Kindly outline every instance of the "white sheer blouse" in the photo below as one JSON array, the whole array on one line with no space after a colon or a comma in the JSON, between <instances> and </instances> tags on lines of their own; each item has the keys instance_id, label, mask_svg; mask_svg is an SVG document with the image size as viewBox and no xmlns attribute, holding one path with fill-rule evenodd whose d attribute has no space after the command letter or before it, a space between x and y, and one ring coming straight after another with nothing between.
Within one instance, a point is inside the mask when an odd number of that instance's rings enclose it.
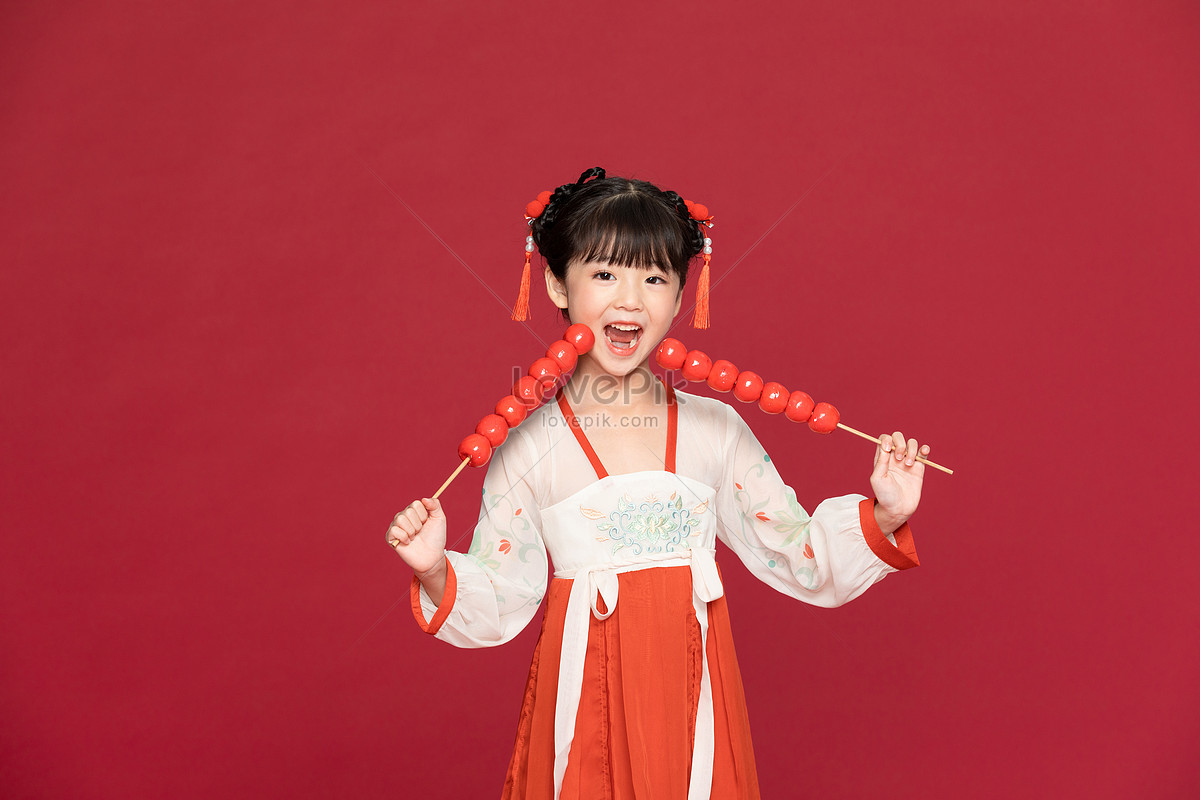
<instances>
[{"instance_id":1,"label":"white sheer blouse","mask_svg":"<svg viewBox=\"0 0 1200 800\"><path fill-rule=\"evenodd\" d=\"M674 489L680 512L687 511L692 524L664 539L653 524L663 513L626 514L636 531L618 525L597 531L617 510L585 507L571 531L559 514L548 549L542 510L561 511L570 500L598 482L597 467L567 422L562 404L551 401L534 410L493 454L484 480L480 515L468 552L447 552L456 588L438 608L414 579L414 613L423 629L459 647L493 646L508 641L521 631L536 613L547 587L551 564L578 566L590 560L609 562L664 548L668 552L702 544L715 533L756 577L779 591L811 604L833 608L854 598L890 573L919 564L907 524L886 538L875 525L871 501L858 493L824 500L808 515L736 408L722 400L675 390L677 421L674 471L656 472L611 476L605 480L622 479L625 501L634 504L639 484Z\"/></svg>"}]
</instances>

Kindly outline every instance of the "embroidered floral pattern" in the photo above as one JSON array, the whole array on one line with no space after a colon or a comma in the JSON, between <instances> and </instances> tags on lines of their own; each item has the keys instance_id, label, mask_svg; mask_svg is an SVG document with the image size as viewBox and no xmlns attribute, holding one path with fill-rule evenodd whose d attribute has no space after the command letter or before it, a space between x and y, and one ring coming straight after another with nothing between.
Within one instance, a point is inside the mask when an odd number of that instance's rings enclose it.
<instances>
[{"instance_id":1,"label":"embroidered floral pattern","mask_svg":"<svg viewBox=\"0 0 1200 800\"><path fill-rule=\"evenodd\" d=\"M616 510L606 514L600 510L579 506L583 517L597 521L596 528L606 535L595 537L599 542L612 542L613 554L630 547L633 554L670 552L686 549L687 541L699 523L698 517L707 511L707 500L690 509L684 508L682 498L673 492L665 502L650 494L638 503L627 493L618 498Z\"/></svg>"},{"instance_id":2,"label":"embroidered floral pattern","mask_svg":"<svg viewBox=\"0 0 1200 800\"><path fill-rule=\"evenodd\" d=\"M502 568L502 559L508 561L515 557L520 563L536 565L545 570L546 556L540 545L539 533L526 516L522 515L523 507L513 508L514 504L508 494L490 493L485 485L482 492L483 502L493 535L488 537L474 536L468 551L485 569L498 573ZM522 572L520 579L519 596L524 602L516 608L540 604L542 593L540 587L528 576L537 574L536 570L531 570L527 573ZM509 602L503 593L497 588L497 601Z\"/></svg>"},{"instance_id":3,"label":"embroidered floral pattern","mask_svg":"<svg viewBox=\"0 0 1200 800\"><path fill-rule=\"evenodd\" d=\"M741 540L757 552L759 557L768 568L775 569L787 564L779 557L779 553L795 553L801 557L792 561L795 576L808 588L815 588L817 584L815 571L814 552L811 546L809 528L810 517L799 504L791 487L785 486L787 509L766 509L769 499L755 500L744 486L753 486L754 480L764 475L771 456L764 454L762 461L752 464L735 484L735 500L743 512L741 519ZM778 553L766 548L752 544L753 538L747 535L746 528L752 519L784 535L778 546Z\"/></svg>"}]
</instances>

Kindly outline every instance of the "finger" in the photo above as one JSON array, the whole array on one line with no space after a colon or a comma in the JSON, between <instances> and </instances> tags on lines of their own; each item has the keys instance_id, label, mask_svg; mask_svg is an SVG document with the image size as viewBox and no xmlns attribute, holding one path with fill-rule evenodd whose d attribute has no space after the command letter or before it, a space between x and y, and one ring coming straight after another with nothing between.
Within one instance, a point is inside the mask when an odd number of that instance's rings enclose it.
<instances>
[{"instance_id":1,"label":"finger","mask_svg":"<svg viewBox=\"0 0 1200 800\"><path fill-rule=\"evenodd\" d=\"M399 544L398 531L398 527L395 525L390 526L385 535L385 540L387 541L388 545L394 548Z\"/></svg>"},{"instance_id":2,"label":"finger","mask_svg":"<svg viewBox=\"0 0 1200 800\"><path fill-rule=\"evenodd\" d=\"M874 480L884 478L887 474L889 466L890 458L889 454L892 449L892 443L891 438L886 434L880 435L879 445L877 446L874 467L871 478Z\"/></svg>"},{"instance_id":3,"label":"finger","mask_svg":"<svg viewBox=\"0 0 1200 800\"><path fill-rule=\"evenodd\" d=\"M412 502L411 507L416 513L420 522L423 525L428 516L428 511L420 500Z\"/></svg>"},{"instance_id":4,"label":"finger","mask_svg":"<svg viewBox=\"0 0 1200 800\"><path fill-rule=\"evenodd\" d=\"M892 434L892 439L894 446L895 457L898 461L903 459L906 445L906 441L903 435L900 431L897 431Z\"/></svg>"},{"instance_id":5,"label":"finger","mask_svg":"<svg viewBox=\"0 0 1200 800\"><path fill-rule=\"evenodd\" d=\"M422 502L427 510L432 518L442 518L444 515L440 501L436 498L423 498Z\"/></svg>"},{"instance_id":6,"label":"finger","mask_svg":"<svg viewBox=\"0 0 1200 800\"><path fill-rule=\"evenodd\" d=\"M915 438L909 438L906 449L906 460L905 462L908 466L912 466L919 451L918 443Z\"/></svg>"},{"instance_id":7,"label":"finger","mask_svg":"<svg viewBox=\"0 0 1200 800\"><path fill-rule=\"evenodd\" d=\"M423 522L419 519L417 510L411 506L405 510L405 516L409 523L410 530L414 533L422 528Z\"/></svg>"}]
</instances>

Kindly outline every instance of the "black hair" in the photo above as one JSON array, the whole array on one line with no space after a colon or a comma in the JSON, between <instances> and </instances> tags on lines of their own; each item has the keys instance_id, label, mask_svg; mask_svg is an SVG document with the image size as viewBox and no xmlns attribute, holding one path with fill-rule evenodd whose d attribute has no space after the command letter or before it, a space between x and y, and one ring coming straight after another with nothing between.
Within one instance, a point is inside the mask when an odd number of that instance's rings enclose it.
<instances>
[{"instance_id":1,"label":"black hair","mask_svg":"<svg viewBox=\"0 0 1200 800\"><path fill-rule=\"evenodd\" d=\"M699 222L692 218L683 198L674 191L665 191L646 181L617 177L607 177L604 169L597 167L583 172L576 183L558 186L540 215L532 220L531 231L534 242L556 278L565 284L568 265L577 260L648 269L657 266L678 275L681 288L686 281L689 262L703 250L705 234Z\"/></svg>"}]
</instances>

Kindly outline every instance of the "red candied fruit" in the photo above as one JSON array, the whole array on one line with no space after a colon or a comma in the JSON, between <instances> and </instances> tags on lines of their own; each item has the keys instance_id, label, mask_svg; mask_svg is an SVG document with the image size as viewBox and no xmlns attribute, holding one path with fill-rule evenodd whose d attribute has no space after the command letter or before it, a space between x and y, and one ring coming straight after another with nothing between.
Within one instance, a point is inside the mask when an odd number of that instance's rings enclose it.
<instances>
[{"instance_id":1,"label":"red candied fruit","mask_svg":"<svg viewBox=\"0 0 1200 800\"><path fill-rule=\"evenodd\" d=\"M785 412L785 416L790 420L801 423L808 421L813 411L815 405L810 395L802 391L795 391L790 394Z\"/></svg>"},{"instance_id":2,"label":"red candied fruit","mask_svg":"<svg viewBox=\"0 0 1200 800\"><path fill-rule=\"evenodd\" d=\"M495 408L495 413L504 419L506 423L510 428L518 426L525 418L528 412L528 408L524 402L519 399L514 395L509 395L499 400Z\"/></svg>"},{"instance_id":3,"label":"red candied fruit","mask_svg":"<svg viewBox=\"0 0 1200 800\"><path fill-rule=\"evenodd\" d=\"M543 357L534 361L529 370L529 375L536 379L542 384L544 392L551 391L561 376L562 372L554 360L548 357Z\"/></svg>"},{"instance_id":4,"label":"red candied fruit","mask_svg":"<svg viewBox=\"0 0 1200 800\"><path fill-rule=\"evenodd\" d=\"M737 381L738 371L734 364L726 360L718 360L714 362L707 378L708 385L717 391L726 392L733 388Z\"/></svg>"},{"instance_id":5,"label":"red candied fruit","mask_svg":"<svg viewBox=\"0 0 1200 800\"><path fill-rule=\"evenodd\" d=\"M757 402L763 390L763 379L752 371L744 371L739 373L733 391L736 398L744 403Z\"/></svg>"},{"instance_id":6,"label":"red candied fruit","mask_svg":"<svg viewBox=\"0 0 1200 800\"><path fill-rule=\"evenodd\" d=\"M553 360L562 372L566 372L574 368L578 359L578 353L573 345L569 342L565 340L560 340L551 344L546 353L547 357Z\"/></svg>"},{"instance_id":7,"label":"red candied fruit","mask_svg":"<svg viewBox=\"0 0 1200 800\"><path fill-rule=\"evenodd\" d=\"M519 379L513 386L513 395L526 405L527 410L533 410L543 402L545 395L541 383L534 377L527 375Z\"/></svg>"},{"instance_id":8,"label":"red candied fruit","mask_svg":"<svg viewBox=\"0 0 1200 800\"><path fill-rule=\"evenodd\" d=\"M787 406L789 398L789 392L785 387L777 382L765 382L759 401L760 409L769 414L777 414L783 412Z\"/></svg>"},{"instance_id":9,"label":"red candied fruit","mask_svg":"<svg viewBox=\"0 0 1200 800\"><path fill-rule=\"evenodd\" d=\"M588 352L593 346L595 342L595 338L594 334L589 327L581 323L576 323L568 327L563 337L563 339L573 345L580 355Z\"/></svg>"},{"instance_id":10,"label":"red candied fruit","mask_svg":"<svg viewBox=\"0 0 1200 800\"><path fill-rule=\"evenodd\" d=\"M476 428L476 432L486 438L492 448L499 447L506 439L509 427L503 416L496 414L488 414L481 419Z\"/></svg>"},{"instance_id":11,"label":"red candied fruit","mask_svg":"<svg viewBox=\"0 0 1200 800\"><path fill-rule=\"evenodd\" d=\"M478 433L471 433L460 442L458 449L459 459L469 458L472 466L477 467L483 466L490 458L492 451L491 445L486 437Z\"/></svg>"},{"instance_id":12,"label":"red candied fruit","mask_svg":"<svg viewBox=\"0 0 1200 800\"><path fill-rule=\"evenodd\" d=\"M687 353L682 369L683 377L690 381L705 381L712 368L712 361L704 352L697 350L692 350Z\"/></svg>"},{"instance_id":13,"label":"red candied fruit","mask_svg":"<svg viewBox=\"0 0 1200 800\"><path fill-rule=\"evenodd\" d=\"M682 342L673 338L667 338L662 340L656 352L656 360L659 365L669 370L678 370L683 367L688 353Z\"/></svg>"},{"instance_id":14,"label":"red candied fruit","mask_svg":"<svg viewBox=\"0 0 1200 800\"><path fill-rule=\"evenodd\" d=\"M815 432L827 434L836 429L840 416L836 408L828 403L820 402L815 405L813 413L808 422L810 428Z\"/></svg>"}]
</instances>

